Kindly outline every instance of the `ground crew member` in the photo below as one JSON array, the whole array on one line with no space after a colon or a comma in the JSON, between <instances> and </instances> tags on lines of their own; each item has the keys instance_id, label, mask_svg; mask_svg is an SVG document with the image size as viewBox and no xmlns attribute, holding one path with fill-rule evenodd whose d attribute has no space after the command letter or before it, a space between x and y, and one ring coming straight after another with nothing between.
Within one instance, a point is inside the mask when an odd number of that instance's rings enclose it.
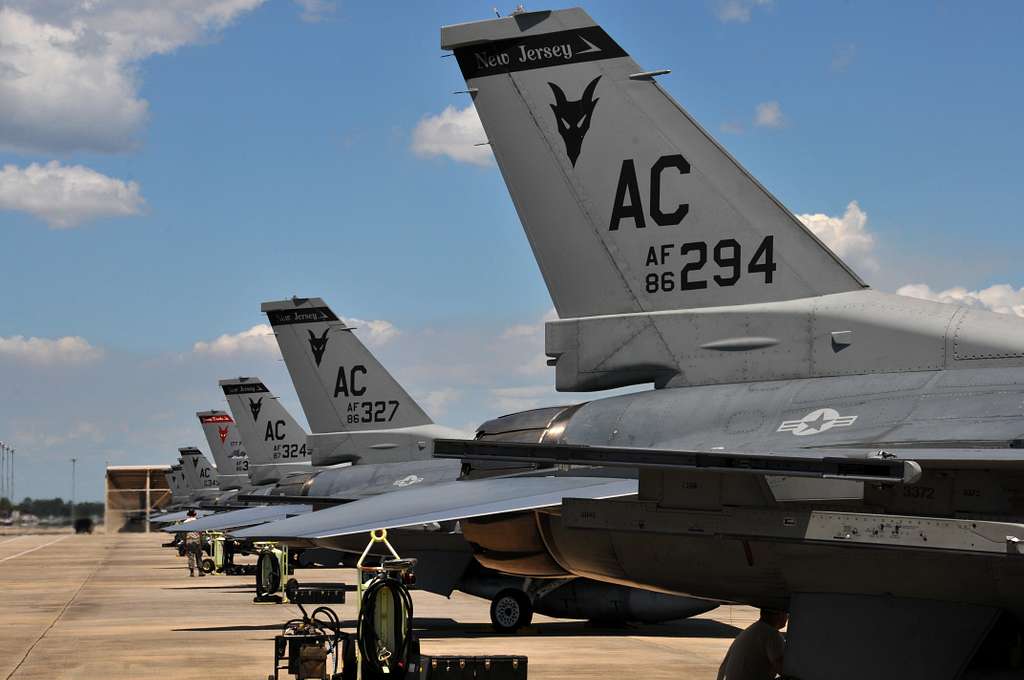
<instances>
[{"instance_id":1,"label":"ground crew member","mask_svg":"<svg viewBox=\"0 0 1024 680\"><path fill-rule=\"evenodd\" d=\"M785 638L780 631L788 623L788 613L780 611L761 609L759 619L747 628L733 641L719 670L717 680L773 680L782 673Z\"/></svg>"},{"instance_id":2,"label":"ground crew member","mask_svg":"<svg viewBox=\"0 0 1024 680\"><path fill-rule=\"evenodd\" d=\"M190 531L185 534L185 550L187 557L190 577L195 577L197 570L200 577L205 576L200 566L201 548L201 533L197 531ZM191 522L196 520L197 516L194 508L187 511L187 516L183 523Z\"/></svg>"}]
</instances>

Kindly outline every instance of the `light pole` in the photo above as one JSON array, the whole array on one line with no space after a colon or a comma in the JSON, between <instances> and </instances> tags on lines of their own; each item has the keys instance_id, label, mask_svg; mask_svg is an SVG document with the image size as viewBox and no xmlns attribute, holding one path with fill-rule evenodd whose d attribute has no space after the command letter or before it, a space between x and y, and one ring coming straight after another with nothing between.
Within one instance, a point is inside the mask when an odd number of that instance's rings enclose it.
<instances>
[{"instance_id":1,"label":"light pole","mask_svg":"<svg viewBox=\"0 0 1024 680\"><path fill-rule=\"evenodd\" d=\"M72 457L71 459L72 467L72 483L71 504L70 513L72 526L74 525L75 517L75 506L76 484L76 458Z\"/></svg>"}]
</instances>

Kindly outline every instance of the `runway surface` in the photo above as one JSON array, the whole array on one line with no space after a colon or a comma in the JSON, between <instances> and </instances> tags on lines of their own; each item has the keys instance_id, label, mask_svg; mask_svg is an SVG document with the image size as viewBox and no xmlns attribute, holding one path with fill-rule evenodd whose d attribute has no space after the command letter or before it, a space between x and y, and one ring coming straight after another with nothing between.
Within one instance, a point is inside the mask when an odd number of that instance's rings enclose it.
<instances>
[{"instance_id":1,"label":"runway surface","mask_svg":"<svg viewBox=\"0 0 1024 680\"><path fill-rule=\"evenodd\" d=\"M189 579L184 560L161 544L164 534L76 535L47 533L38 535L0 536L0 591L5 599L0 607L0 680L70 678L86 680L155 678L206 680L210 678L262 680L271 672L272 640L282 622L298 614L297 606L252 604L252 577L211 576ZM495 634L489 627L488 602L457 592L449 599L427 593L414 593L416 622L424 654L528 654L531 679L632 677L648 679L712 680L732 638L757 615L749 607L727 606L685 622L618 629L595 628L583 623L536 616L531 627L515 637ZM350 570L300 570L296 576L301 580L355 582ZM342 619L352 620L355 610L353 593L348 603L334 607Z\"/></svg>"}]
</instances>

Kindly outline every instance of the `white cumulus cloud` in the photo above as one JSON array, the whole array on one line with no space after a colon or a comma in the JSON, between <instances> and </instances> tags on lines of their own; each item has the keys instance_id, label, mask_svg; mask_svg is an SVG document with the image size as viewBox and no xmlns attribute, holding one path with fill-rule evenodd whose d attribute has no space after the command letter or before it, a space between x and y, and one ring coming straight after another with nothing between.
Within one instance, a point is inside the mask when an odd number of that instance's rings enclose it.
<instances>
[{"instance_id":1,"label":"white cumulus cloud","mask_svg":"<svg viewBox=\"0 0 1024 680\"><path fill-rule=\"evenodd\" d=\"M969 290L963 287L954 287L939 291L932 290L927 284L909 284L898 288L897 293L902 295L945 303L960 304L1006 314L1012 314L1024 317L1024 288L1016 288L1007 284L996 284L980 290Z\"/></svg>"},{"instance_id":2,"label":"white cumulus cloud","mask_svg":"<svg viewBox=\"0 0 1024 680\"><path fill-rule=\"evenodd\" d=\"M103 355L103 350L90 344L86 339L78 336L67 336L53 339L18 336L0 337L0 356L37 365L72 364L88 363L100 359Z\"/></svg>"},{"instance_id":3,"label":"white cumulus cloud","mask_svg":"<svg viewBox=\"0 0 1024 680\"><path fill-rule=\"evenodd\" d=\"M716 0L714 7L715 14L719 21L726 23L734 22L739 23L748 23L751 19L753 9L757 7L768 7L772 5L772 0Z\"/></svg>"},{"instance_id":4,"label":"white cumulus cloud","mask_svg":"<svg viewBox=\"0 0 1024 680\"><path fill-rule=\"evenodd\" d=\"M474 146L488 140L474 106L470 105L463 109L448 105L440 114L424 116L415 127L412 137L412 149L419 157L432 157L447 156L455 161L484 166L494 165L494 158L489 146Z\"/></svg>"},{"instance_id":5,"label":"white cumulus cloud","mask_svg":"<svg viewBox=\"0 0 1024 680\"><path fill-rule=\"evenodd\" d=\"M841 217L832 216L821 213L795 215L837 255L855 267L861 267L873 271L878 269L878 264L873 254L876 243L874 237L867 229L868 216L860 207L857 201L851 201Z\"/></svg>"},{"instance_id":6,"label":"white cumulus cloud","mask_svg":"<svg viewBox=\"0 0 1024 680\"><path fill-rule=\"evenodd\" d=\"M348 318L347 323L358 331L362 330L366 331L359 333L361 339L370 345L379 346L387 343L392 340L400 334L399 329L391 322L384 320L365 320L354 318Z\"/></svg>"},{"instance_id":7,"label":"white cumulus cloud","mask_svg":"<svg viewBox=\"0 0 1024 680\"><path fill-rule=\"evenodd\" d=\"M65 153L75 151L119 152L132 148L148 114L148 104L139 94L139 62L155 54L167 54L182 46L209 38L242 14L262 4L265 0L117 0L66 2L43 0L6 0L0 4L0 150Z\"/></svg>"},{"instance_id":8,"label":"white cumulus cloud","mask_svg":"<svg viewBox=\"0 0 1024 680\"><path fill-rule=\"evenodd\" d=\"M220 357L229 357L245 353L269 355L275 355L279 352L278 347L272 328L267 324L257 324L249 329L235 334L224 334L211 341L197 341L193 346L193 352L197 354Z\"/></svg>"},{"instance_id":9,"label":"white cumulus cloud","mask_svg":"<svg viewBox=\"0 0 1024 680\"><path fill-rule=\"evenodd\" d=\"M449 406L458 399L461 395L459 390L449 387L439 389L430 391L420 400L422 404L423 408L430 417L435 420L443 417L447 414Z\"/></svg>"},{"instance_id":10,"label":"white cumulus cloud","mask_svg":"<svg viewBox=\"0 0 1024 680\"><path fill-rule=\"evenodd\" d=\"M34 163L23 168L8 164L0 168L0 209L26 212L47 222L51 228L60 229L74 227L85 221L98 218L136 215L141 212L145 204L137 183L109 177L82 165L64 166L55 160L45 164Z\"/></svg>"},{"instance_id":11,"label":"white cumulus cloud","mask_svg":"<svg viewBox=\"0 0 1024 680\"><path fill-rule=\"evenodd\" d=\"M336 12L336 3L328 0L295 0L295 2L302 10L300 14L300 18L307 23L318 23Z\"/></svg>"},{"instance_id":12,"label":"white cumulus cloud","mask_svg":"<svg viewBox=\"0 0 1024 680\"><path fill-rule=\"evenodd\" d=\"M774 100L760 103L756 105L754 124L759 127L778 128L784 124L784 119L779 102Z\"/></svg>"}]
</instances>

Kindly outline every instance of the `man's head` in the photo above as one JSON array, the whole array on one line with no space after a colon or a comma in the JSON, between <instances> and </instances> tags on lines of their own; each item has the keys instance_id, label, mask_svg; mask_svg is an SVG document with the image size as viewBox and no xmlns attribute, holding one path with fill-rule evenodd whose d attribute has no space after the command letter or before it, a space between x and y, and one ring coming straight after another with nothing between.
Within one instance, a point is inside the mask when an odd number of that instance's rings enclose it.
<instances>
[{"instance_id":1,"label":"man's head","mask_svg":"<svg viewBox=\"0 0 1024 680\"><path fill-rule=\"evenodd\" d=\"M187 512L187 516L191 518L195 518L196 516L196 511L193 509L189 509Z\"/></svg>"},{"instance_id":2,"label":"man's head","mask_svg":"<svg viewBox=\"0 0 1024 680\"><path fill-rule=\"evenodd\" d=\"M784 611L761 608L760 611L760 620L764 622L778 630L780 630L786 626L788 622L788 613Z\"/></svg>"}]
</instances>

